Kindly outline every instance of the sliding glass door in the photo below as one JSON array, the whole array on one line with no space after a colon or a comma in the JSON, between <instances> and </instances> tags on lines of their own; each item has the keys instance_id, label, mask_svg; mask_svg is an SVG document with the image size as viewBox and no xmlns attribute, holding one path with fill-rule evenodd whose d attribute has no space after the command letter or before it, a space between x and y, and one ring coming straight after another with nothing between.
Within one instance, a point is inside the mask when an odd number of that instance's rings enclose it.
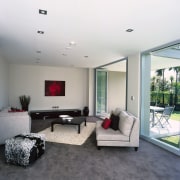
<instances>
[{"instance_id":1,"label":"sliding glass door","mask_svg":"<svg viewBox=\"0 0 180 180\"><path fill-rule=\"evenodd\" d=\"M180 45L176 44L156 50L151 51L143 53L141 57L141 113L141 136L158 145L176 154L180 155L180 99ZM174 110L170 112L171 108Z\"/></svg>"},{"instance_id":2,"label":"sliding glass door","mask_svg":"<svg viewBox=\"0 0 180 180\"><path fill-rule=\"evenodd\" d=\"M96 76L96 95L95 104L96 102L95 109L95 114L102 117L108 115L114 110L117 108L120 108L126 110L127 100L127 95L126 97L127 91L127 81L126 83L127 77L127 58L123 58L123 59L98 67L95 71L96 73L95 78Z\"/></svg>"}]
</instances>

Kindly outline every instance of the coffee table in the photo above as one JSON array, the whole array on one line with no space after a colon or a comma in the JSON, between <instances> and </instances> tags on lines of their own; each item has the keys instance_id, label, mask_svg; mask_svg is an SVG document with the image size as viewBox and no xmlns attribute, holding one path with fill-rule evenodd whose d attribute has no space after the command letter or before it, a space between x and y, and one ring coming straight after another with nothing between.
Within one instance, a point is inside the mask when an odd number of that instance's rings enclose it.
<instances>
[{"instance_id":1,"label":"coffee table","mask_svg":"<svg viewBox=\"0 0 180 180\"><path fill-rule=\"evenodd\" d=\"M57 118L51 122L51 132L55 131L54 130L54 124L71 125L77 125L78 127L78 134L80 134L80 127L81 123L83 123L84 121L86 127L86 117L80 116L78 117L73 117L73 118L69 120L70 119L64 119L61 117Z\"/></svg>"}]
</instances>

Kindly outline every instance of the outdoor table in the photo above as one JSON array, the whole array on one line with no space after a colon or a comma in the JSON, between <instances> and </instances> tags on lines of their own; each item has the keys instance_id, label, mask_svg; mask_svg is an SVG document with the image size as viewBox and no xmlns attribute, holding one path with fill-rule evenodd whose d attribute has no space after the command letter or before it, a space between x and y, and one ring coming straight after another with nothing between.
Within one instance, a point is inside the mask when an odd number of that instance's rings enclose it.
<instances>
[{"instance_id":1,"label":"outdoor table","mask_svg":"<svg viewBox=\"0 0 180 180\"><path fill-rule=\"evenodd\" d=\"M162 107L154 106L150 106L150 112L152 112L152 127L154 127L155 123L154 124L155 120L155 113L158 112L163 112L164 110L164 108Z\"/></svg>"}]
</instances>

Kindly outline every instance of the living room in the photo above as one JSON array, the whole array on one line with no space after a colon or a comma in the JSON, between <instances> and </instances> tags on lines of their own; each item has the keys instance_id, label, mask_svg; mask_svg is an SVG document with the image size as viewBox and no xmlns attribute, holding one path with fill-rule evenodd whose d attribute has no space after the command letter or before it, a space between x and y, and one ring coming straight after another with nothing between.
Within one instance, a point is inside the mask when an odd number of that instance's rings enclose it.
<instances>
[{"instance_id":1,"label":"living room","mask_svg":"<svg viewBox=\"0 0 180 180\"><path fill-rule=\"evenodd\" d=\"M75 108L83 110L84 106L89 106L89 116L95 116L95 69L100 66L127 58L126 93L126 108L120 107L133 114L141 120L142 110L141 98L142 94L141 89L141 73L143 65L141 59L142 52L162 45L166 43L173 44L179 37L179 30L178 23L172 25L174 30L169 27L170 21L159 27L162 31L158 32L152 28L151 20L157 19L157 25L161 22L163 15L172 15L176 18L180 10L176 9L178 2L172 7L167 3L161 17L150 12L155 8L156 12L159 12L155 1L147 4L141 3L134 4L136 12L142 13L140 17L137 13L136 18L141 17L148 13L143 13L138 9L150 6L147 12L154 15L148 17L138 26L133 26L134 32L129 32L125 31L133 24L122 21L121 25L110 24L118 17L121 22L119 15L120 10L126 14L123 10L124 4L120 4L116 1L106 3L103 8L104 1L101 5L87 2L88 6L82 2L83 6L71 3L75 5L76 13L82 11L81 17L85 15L86 19L77 25L72 34L68 29L73 26L69 22L67 30L60 33L61 24L57 24L58 33L53 34L56 29L55 24L47 25L53 18L67 25L62 19L56 16L51 16L47 24L46 19L51 14L61 13L57 7L61 7L61 12L63 12L63 4L56 2L53 6L48 0L41 4L39 1L30 13L37 13L40 8L49 10L46 17L38 17L35 24L41 22L37 29L45 29L45 38L50 37L48 41L41 36L30 35L30 30L25 33L19 30L27 25L27 29L35 29L33 24L29 25L27 20L30 16L23 21L23 14L16 15L21 19L14 28L17 30L12 32L10 27L16 23L15 21L6 25L6 12L11 20L16 13L14 9L6 11L12 2L8 1L8 3L3 3L1 22L3 27L0 36L7 40L2 42L2 48L0 54L0 110L11 106L21 108L19 101L19 95L28 95L32 98L28 110L37 110L52 109L53 106L57 106L61 109L73 109ZM59 144L47 143L46 154L34 164L25 170L15 166L5 165L3 153L1 159L0 167L3 171L2 176L4 179L10 171L14 175L9 175L9 179L16 177L20 179L37 179L57 179L61 177L61 179L85 179L119 179L120 176L126 179L158 179L162 178L173 179L178 179L178 170L179 160L177 156L150 143L140 139L140 147L138 153L129 148L102 148L99 152L96 148L95 136L93 134L82 147ZM59 97L49 97L45 96L45 80L54 80L65 81L66 87L65 96ZM96 22L92 27L96 24L97 28L90 29L89 25L82 28L83 34L78 28L88 19L88 22L94 21L97 17L88 18L88 12L95 12L93 4L97 5L96 12L102 12L98 17ZM69 44L74 37L76 30L85 40L76 41L76 45ZM115 4L111 8L112 14L108 17L103 16L109 12L107 5ZM118 103L114 106L111 102L107 113L110 113ZM27 5L19 0L18 5L27 9ZM94 34L93 43L90 39L86 39L91 33ZM116 167L108 173L107 167ZM100 41L99 49L93 46ZM157 164L157 157L160 159L161 167ZM52 34L48 33L48 29L54 29ZM88 43L92 45L83 51ZM125 2L125 7L129 9L129 4ZM94 56L98 52L104 56ZM27 43L30 41L35 42L34 45ZM69 2L64 2L66 9ZM60 39L63 41L57 43L56 39ZM127 169L131 169L128 175L126 173ZM66 33L71 35L65 38ZM152 19L146 24L148 18ZM105 31L102 35L100 29ZM28 2L30 8L32 2ZM73 10L72 4L69 10ZM129 16L124 19L132 19ZM116 99L116 93L112 99ZM167 32L162 32L165 28ZM100 7L104 10L99 11ZM107 54L108 50L112 51ZM105 22L100 24L97 22ZM112 29L108 25L112 25ZM85 7L86 11L82 9ZM67 11L64 16L68 14ZM80 52L79 56L76 54Z\"/></svg>"},{"instance_id":2,"label":"living room","mask_svg":"<svg viewBox=\"0 0 180 180\"><path fill-rule=\"evenodd\" d=\"M96 147L95 134L92 134L91 138L82 146L78 146L55 143L46 143L46 152L42 157L29 167L25 169L21 167L12 165L8 165L4 163L4 154L1 147L1 155L0 157L1 161L0 166L2 170L1 178L8 178L29 179L35 178L42 179L94 179L119 179L120 176L129 179L151 177L148 179L158 179L161 177L167 177L176 179L178 170L171 167L177 167L173 165L176 161L178 168L178 157L143 140L140 141L140 148L138 152L136 152L130 148L108 147L102 148L99 152ZM12 89L17 90L17 94L14 100L14 105L19 107L18 92L25 91L32 96L32 104L33 102L33 94L34 90L40 96L39 100L46 102L43 98L47 98L44 95L44 78L40 83L42 87L39 87L41 89L39 93L37 88L38 84L36 79L41 79L36 74L46 74L41 71L49 70L49 75L53 71L54 75L53 80L58 74L55 70L62 72L65 68L44 67L17 65L13 65L9 69L9 65L1 59L0 63L1 73L1 81L3 85L1 91L5 93L1 97L5 97L6 92L4 86L8 89L9 80L12 79ZM83 81L84 84L79 83L80 88L78 89L81 94L77 93L77 97L79 98L81 103L77 102L71 106L72 100L65 108L83 107L87 101L82 100L82 95L87 93L82 90L87 81L82 75L84 76L88 74L87 70L70 68L66 68L64 73L68 71L68 75L73 71L73 78L77 75L77 79ZM43 106L39 103L34 109L42 107L42 108L50 108L55 103L54 98L52 102L48 102L50 106ZM152 162L157 162L157 156L161 161L162 165L160 169L156 165L152 166ZM103 169L109 167L110 163L113 168L113 171L106 171ZM25 79L25 83L17 83L18 86L14 85L13 86L15 78L19 82L23 82ZM3 105L8 107L8 100L4 98ZM129 168L131 169L129 174L123 173L124 170ZM25 78L19 75L20 71L26 73ZM161 169L162 167L167 168L172 169L168 172ZM146 173L136 173L142 169ZM9 175L9 172L13 172L13 176ZM30 86L26 82L32 82ZM83 98L88 99L85 94ZM31 72L34 78L31 78ZM38 98L38 97L35 92L35 97ZM112 158L106 158L107 155ZM12 73L11 79L10 77L10 73ZM68 78L64 80L68 82ZM147 166L143 166L145 162Z\"/></svg>"}]
</instances>

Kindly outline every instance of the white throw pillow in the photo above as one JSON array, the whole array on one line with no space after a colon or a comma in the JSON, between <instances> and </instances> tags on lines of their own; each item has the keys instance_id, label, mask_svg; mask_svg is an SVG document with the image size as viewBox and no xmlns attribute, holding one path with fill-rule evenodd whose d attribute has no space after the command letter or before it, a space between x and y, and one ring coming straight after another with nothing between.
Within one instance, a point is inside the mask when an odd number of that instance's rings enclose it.
<instances>
[{"instance_id":1,"label":"white throw pillow","mask_svg":"<svg viewBox=\"0 0 180 180\"><path fill-rule=\"evenodd\" d=\"M122 133L127 136L129 136L131 132L132 127L134 122L134 118L126 113L125 111L121 111L120 115L119 128Z\"/></svg>"}]
</instances>

